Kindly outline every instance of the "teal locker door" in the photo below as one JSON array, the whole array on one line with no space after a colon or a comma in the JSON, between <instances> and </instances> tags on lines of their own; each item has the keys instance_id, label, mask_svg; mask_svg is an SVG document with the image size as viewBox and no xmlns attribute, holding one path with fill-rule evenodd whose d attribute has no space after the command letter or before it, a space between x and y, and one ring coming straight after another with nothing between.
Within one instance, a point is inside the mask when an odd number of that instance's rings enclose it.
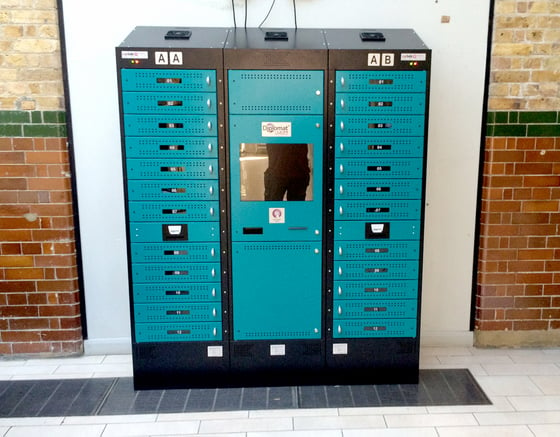
<instances>
[{"instance_id":1,"label":"teal locker door","mask_svg":"<svg viewBox=\"0 0 560 437\"><path fill-rule=\"evenodd\" d=\"M233 339L247 341L320 339L322 334L322 192L324 112L323 103L324 75L322 71L247 71L233 70L228 73L229 93L230 187L232 266Z\"/></svg>"}]
</instances>

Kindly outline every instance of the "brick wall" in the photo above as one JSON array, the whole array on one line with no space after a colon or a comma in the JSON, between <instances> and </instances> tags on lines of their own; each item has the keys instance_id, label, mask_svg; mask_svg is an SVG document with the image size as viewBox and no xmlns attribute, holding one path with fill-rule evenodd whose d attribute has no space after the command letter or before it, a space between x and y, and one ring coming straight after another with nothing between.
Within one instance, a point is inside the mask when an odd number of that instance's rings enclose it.
<instances>
[{"instance_id":1,"label":"brick wall","mask_svg":"<svg viewBox=\"0 0 560 437\"><path fill-rule=\"evenodd\" d=\"M560 1L525 1L497 0L495 6L488 121L483 182L478 280L478 293L476 303L476 344L486 346L557 345L560 338L560 118L558 111L560 104Z\"/></svg>"},{"instance_id":2,"label":"brick wall","mask_svg":"<svg viewBox=\"0 0 560 437\"><path fill-rule=\"evenodd\" d=\"M73 354L82 351L82 343L69 159L67 147L61 65L56 6L56 0L3 0L0 12L0 281L0 354L28 354L45 353L59 355Z\"/></svg>"}]
</instances>

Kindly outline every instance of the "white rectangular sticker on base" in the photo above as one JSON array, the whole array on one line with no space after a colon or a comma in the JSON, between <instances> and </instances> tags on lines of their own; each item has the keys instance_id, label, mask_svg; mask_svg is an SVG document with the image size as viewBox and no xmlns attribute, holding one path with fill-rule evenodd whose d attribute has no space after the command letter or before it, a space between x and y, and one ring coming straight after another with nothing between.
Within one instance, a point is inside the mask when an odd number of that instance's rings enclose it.
<instances>
[{"instance_id":1,"label":"white rectangular sticker on base","mask_svg":"<svg viewBox=\"0 0 560 437\"><path fill-rule=\"evenodd\" d=\"M334 345L333 343L333 355L347 355L348 353L348 344L346 343L338 343L340 344L335 343Z\"/></svg>"},{"instance_id":2,"label":"white rectangular sticker on base","mask_svg":"<svg viewBox=\"0 0 560 437\"><path fill-rule=\"evenodd\" d=\"M273 356L284 356L285 354L285 345L283 344L279 344L275 345L270 345L270 355Z\"/></svg>"},{"instance_id":3,"label":"white rectangular sticker on base","mask_svg":"<svg viewBox=\"0 0 560 437\"><path fill-rule=\"evenodd\" d=\"M208 346L207 351L208 357L219 357L219 358L223 357L223 347L221 346Z\"/></svg>"}]
</instances>

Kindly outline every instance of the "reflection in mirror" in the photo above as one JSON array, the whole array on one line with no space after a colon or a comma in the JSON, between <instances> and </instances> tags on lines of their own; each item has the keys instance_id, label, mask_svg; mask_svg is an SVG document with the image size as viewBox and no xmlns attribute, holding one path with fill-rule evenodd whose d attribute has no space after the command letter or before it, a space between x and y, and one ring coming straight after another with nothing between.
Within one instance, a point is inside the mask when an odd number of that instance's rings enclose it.
<instances>
[{"instance_id":1,"label":"reflection in mirror","mask_svg":"<svg viewBox=\"0 0 560 437\"><path fill-rule=\"evenodd\" d=\"M297 143L293 144L287 143L276 144L268 143L240 143L240 195L242 201L313 201L312 165L313 161L313 149L312 144Z\"/></svg>"}]
</instances>

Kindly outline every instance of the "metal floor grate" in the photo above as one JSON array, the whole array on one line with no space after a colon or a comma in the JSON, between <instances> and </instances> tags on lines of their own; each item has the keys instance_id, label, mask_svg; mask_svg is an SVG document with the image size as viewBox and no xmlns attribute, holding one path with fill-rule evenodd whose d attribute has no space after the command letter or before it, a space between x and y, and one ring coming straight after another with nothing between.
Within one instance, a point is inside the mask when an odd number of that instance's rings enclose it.
<instances>
[{"instance_id":1,"label":"metal floor grate","mask_svg":"<svg viewBox=\"0 0 560 437\"><path fill-rule=\"evenodd\" d=\"M31 417L117 415L157 413L201 412L270 409L419 406L482 405L491 403L468 370L464 369L421 370L419 384L327 386L271 387L204 389L187 389L134 391L132 378L75 379L20 381L0 381L0 417Z\"/></svg>"}]
</instances>

